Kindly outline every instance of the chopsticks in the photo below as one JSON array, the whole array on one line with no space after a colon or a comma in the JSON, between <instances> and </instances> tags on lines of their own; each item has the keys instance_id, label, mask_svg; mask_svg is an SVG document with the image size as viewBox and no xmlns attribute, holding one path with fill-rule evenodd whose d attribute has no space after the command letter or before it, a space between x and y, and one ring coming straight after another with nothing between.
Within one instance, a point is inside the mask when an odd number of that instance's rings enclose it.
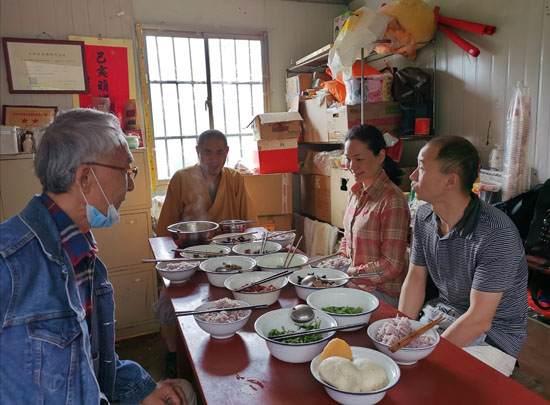
<instances>
[{"instance_id":1,"label":"chopsticks","mask_svg":"<svg viewBox=\"0 0 550 405\"><path fill-rule=\"evenodd\" d=\"M256 232L246 232L244 233L231 233L219 235L214 237L210 239L209 240L213 241L219 239L233 238L235 237L251 235L258 233Z\"/></svg>"},{"instance_id":2,"label":"chopsticks","mask_svg":"<svg viewBox=\"0 0 550 405\"><path fill-rule=\"evenodd\" d=\"M202 260L195 258L174 258L170 259L142 259L142 262L145 263L168 262L178 262L193 261L197 262Z\"/></svg>"},{"instance_id":3,"label":"chopsticks","mask_svg":"<svg viewBox=\"0 0 550 405\"><path fill-rule=\"evenodd\" d=\"M393 353L399 350L408 344L412 341L417 337L421 335L444 320L444 318L440 317L418 329L389 347L389 350Z\"/></svg>"},{"instance_id":4,"label":"chopsticks","mask_svg":"<svg viewBox=\"0 0 550 405\"><path fill-rule=\"evenodd\" d=\"M342 325L331 327L304 331L275 336L269 339L276 340L280 340L298 337L310 335L342 330L365 326L368 324L365 322L356 323L347 325Z\"/></svg>"},{"instance_id":5,"label":"chopsticks","mask_svg":"<svg viewBox=\"0 0 550 405\"><path fill-rule=\"evenodd\" d=\"M228 254L221 252L212 252L196 250L182 249L172 249L172 251L185 253L202 255L205 256L223 256Z\"/></svg>"},{"instance_id":6,"label":"chopsticks","mask_svg":"<svg viewBox=\"0 0 550 405\"><path fill-rule=\"evenodd\" d=\"M282 277L287 276L293 273L293 271L289 270L285 271L283 271L265 278L261 280L248 284L237 289L233 289L232 291L237 292L239 292L254 286L256 286L265 283L263 282L271 281L278 278Z\"/></svg>"},{"instance_id":7,"label":"chopsticks","mask_svg":"<svg viewBox=\"0 0 550 405\"><path fill-rule=\"evenodd\" d=\"M196 311L198 310L186 311L176 311L174 315L178 316L198 315L202 314L218 312L227 311L245 310L254 309L260 309L269 307L267 304L259 304L257 305L244 306L225 308L217 308L202 310Z\"/></svg>"},{"instance_id":8,"label":"chopsticks","mask_svg":"<svg viewBox=\"0 0 550 405\"><path fill-rule=\"evenodd\" d=\"M292 249L292 247L290 248L287 254L283 263L283 268L287 268L290 266L292 259L295 254L298 247L302 240L303 236L302 234L299 239L295 247L294 246L294 250L291 255L290 255ZM288 260L288 265L287 262L287 258ZM289 259L289 254L290 256L290 258Z\"/></svg>"},{"instance_id":9,"label":"chopsticks","mask_svg":"<svg viewBox=\"0 0 550 405\"><path fill-rule=\"evenodd\" d=\"M268 233L268 239L270 239L274 237L276 237L290 233L292 233L296 231L295 228L294 230L282 231L278 231L270 233Z\"/></svg>"},{"instance_id":10,"label":"chopsticks","mask_svg":"<svg viewBox=\"0 0 550 405\"><path fill-rule=\"evenodd\" d=\"M311 260L310 260L302 265L299 266L302 266L309 265L324 261L325 260L342 254L339 252L328 255L324 256L323 256L319 258Z\"/></svg>"}]
</instances>

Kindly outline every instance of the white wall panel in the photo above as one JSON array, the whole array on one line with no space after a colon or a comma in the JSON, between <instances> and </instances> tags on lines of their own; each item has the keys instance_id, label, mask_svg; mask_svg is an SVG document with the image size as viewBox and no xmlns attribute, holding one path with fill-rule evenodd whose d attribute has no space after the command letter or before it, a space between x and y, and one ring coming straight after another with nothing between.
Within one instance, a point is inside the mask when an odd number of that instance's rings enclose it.
<instances>
[{"instance_id":1,"label":"white wall panel","mask_svg":"<svg viewBox=\"0 0 550 405\"><path fill-rule=\"evenodd\" d=\"M0 33L2 37L16 37L50 39L67 39L68 35L99 36L114 38L134 38L134 29L133 4L132 0L0 0ZM34 94L10 94L8 89L3 50L0 50L0 100L2 105L32 105L57 106L60 110L72 108L72 95ZM124 14L118 15L124 9Z\"/></svg>"},{"instance_id":2,"label":"white wall panel","mask_svg":"<svg viewBox=\"0 0 550 405\"><path fill-rule=\"evenodd\" d=\"M522 80L530 88L532 100L531 145L529 164L537 171L539 182L550 176L550 78L550 0L527 0L523 1L507 0L426 0L432 6L441 6L440 15L497 26L494 36L482 36L450 28L480 49L481 53L476 59L464 52L441 32L437 31L437 73L436 77L437 95L436 129L438 134L452 134L465 136L473 142L479 150L483 163L487 164L489 151L496 144L503 145L505 140L506 116L508 105L517 81ZM364 5L377 10L383 0L355 0L350 3L350 8L355 9Z\"/></svg>"}]
</instances>

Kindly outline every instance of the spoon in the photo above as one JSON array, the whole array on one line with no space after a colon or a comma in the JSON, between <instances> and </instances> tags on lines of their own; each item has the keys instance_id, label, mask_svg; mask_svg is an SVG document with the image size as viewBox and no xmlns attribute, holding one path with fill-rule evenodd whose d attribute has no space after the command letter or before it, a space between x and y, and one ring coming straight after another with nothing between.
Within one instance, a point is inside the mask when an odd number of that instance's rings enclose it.
<instances>
[{"instance_id":1,"label":"spoon","mask_svg":"<svg viewBox=\"0 0 550 405\"><path fill-rule=\"evenodd\" d=\"M301 323L306 323L312 320L315 315L313 310L310 306L303 304L299 304L294 307L291 312L290 317L294 322Z\"/></svg>"},{"instance_id":2,"label":"spoon","mask_svg":"<svg viewBox=\"0 0 550 405\"><path fill-rule=\"evenodd\" d=\"M373 277L377 276L381 276L381 273L368 273L366 274L362 274L353 276L334 278L328 279L322 278L315 274L305 276L300 284L302 286L312 286L315 281L319 280L325 282L338 281L352 279L357 279Z\"/></svg>"}]
</instances>

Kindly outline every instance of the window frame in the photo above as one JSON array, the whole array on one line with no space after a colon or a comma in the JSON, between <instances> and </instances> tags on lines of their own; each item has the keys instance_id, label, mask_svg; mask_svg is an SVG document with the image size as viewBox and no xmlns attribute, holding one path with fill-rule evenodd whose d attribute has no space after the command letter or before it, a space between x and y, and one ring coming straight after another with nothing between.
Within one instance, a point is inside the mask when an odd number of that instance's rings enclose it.
<instances>
[{"instance_id":1,"label":"window frame","mask_svg":"<svg viewBox=\"0 0 550 405\"><path fill-rule=\"evenodd\" d=\"M246 32L226 30L222 31L201 29L193 30L180 27L172 27L149 25L141 25L141 35L144 44L143 49L145 72L142 73L145 80L145 90L147 93L148 104L144 106L148 111L149 116L152 122L151 86L149 75L148 56L147 52L146 39L147 35L176 37L181 38L198 38L203 39L205 50L206 84L207 88L207 99L205 103L207 107L209 119L209 125L212 129L214 117L213 113L212 90L211 72L209 56L209 39L257 40L261 42L262 72L264 111L268 113L271 109L271 99L268 40L268 33L263 31L254 31ZM156 185L156 189L160 191L166 190L170 179L159 179L158 176L155 145L154 125L151 123L150 132L146 135L151 137L152 159L151 176L155 176ZM177 136L178 139L185 139L185 136Z\"/></svg>"}]
</instances>

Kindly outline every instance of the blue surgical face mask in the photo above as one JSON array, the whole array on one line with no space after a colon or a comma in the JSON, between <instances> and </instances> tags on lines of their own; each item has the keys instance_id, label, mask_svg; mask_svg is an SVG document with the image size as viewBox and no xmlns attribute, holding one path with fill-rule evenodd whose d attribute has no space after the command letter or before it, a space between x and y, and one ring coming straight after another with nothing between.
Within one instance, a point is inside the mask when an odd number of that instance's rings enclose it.
<instances>
[{"instance_id":1,"label":"blue surgical face mask","mask_svg":"<svg viewBox=\"0 0 550 405\"><path fill-rule=\"evenodd\" d=\"M97 208L89 204L84 194L80 188L80 190L86 202L86 211L87 219L89 223L92 228L96 228L109 227L114 225L120 221L120 216L114 205L109 202L93 170L94 169L90 169L104 197L108 204L108 211L107 216L103 215Z\"/></svg>"}]
</instances>

